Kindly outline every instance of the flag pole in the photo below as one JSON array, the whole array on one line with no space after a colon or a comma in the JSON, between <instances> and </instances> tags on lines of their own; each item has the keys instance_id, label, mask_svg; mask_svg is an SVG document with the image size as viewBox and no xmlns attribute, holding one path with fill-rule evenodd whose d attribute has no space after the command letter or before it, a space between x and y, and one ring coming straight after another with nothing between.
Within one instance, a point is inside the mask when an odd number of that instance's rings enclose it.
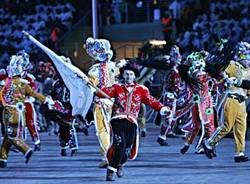
<instances>
[{"instance_id":1,"label":"flag pole","mask_svg":"<svg viewBox=\"0 0 250 184\"><path fill-rule=\"evenodd\" d=\"M92 0L92 30L93 38L98 38L98 30L97 15L97 2L98 4L97 0Z\"/></svg>"}]
</instances>

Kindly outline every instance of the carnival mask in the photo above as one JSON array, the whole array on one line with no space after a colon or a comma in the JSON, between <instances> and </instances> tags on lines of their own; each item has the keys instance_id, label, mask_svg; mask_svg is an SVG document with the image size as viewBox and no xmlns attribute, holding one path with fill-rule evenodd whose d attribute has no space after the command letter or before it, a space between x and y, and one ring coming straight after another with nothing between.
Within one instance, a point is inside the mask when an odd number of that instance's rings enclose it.
<instances>
[{"instance_id":1,"label":"carnival mask","mask_svg":"<svg viewBox=\"0 0 250 184\"><path fill-rule=\"evenodd\" d=\"M108 40L102 39L96 39L89 37L86 41L86 50L89 56L90 56L96 60L102 62L109 60L113 57L113 51L111 50L111 46Z\"/></svg>"},{"instance_id":2,"label":"carnival mask","mask_svg":"<svg viewBox=\"0 0 250 184\"><path fill-rule=\"evenodd\" d=\"M187 57L187 60L191 61L191 67L189 69L189 73L192 75L196 76L201 75L205 73L205 68L206 64L201 54L196 52L191 54Z\"/></svg>"}]
</instances>

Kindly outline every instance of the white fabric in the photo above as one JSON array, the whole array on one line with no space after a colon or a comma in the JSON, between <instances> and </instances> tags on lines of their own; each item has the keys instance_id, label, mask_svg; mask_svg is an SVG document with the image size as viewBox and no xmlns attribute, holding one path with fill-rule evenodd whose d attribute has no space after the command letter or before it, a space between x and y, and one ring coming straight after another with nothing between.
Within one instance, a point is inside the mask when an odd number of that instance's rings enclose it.
<instances>
[{"instance_id":1,"label":"white fabric","mask_svg":"<svg viewBox=\"0 0 250 184\"><path fill-rule=\"evenodd\" d=\"M72 115L81 115L84 119L92 103L94 94L93 95L94 90L86 84L88 81L84 80L89 78L79 69L70 63L65 60L64 60L54 52L42 44L37 40L26 32L23 33L32 41L32 42L43 50L51 59L55 65L67 88L69 89L70 93L70 102L72 106Z\"/></svg>"},{"instance_id":2,"label":"white fabric","mask_svg":"<svg viewBox=\"0 0 250 184\"><path fill-rule=\"evenodd\" d=\"M55 102L51 99L53 98L47 97L46 98L44 102L45 103L49 104L48 105L48 108L51 109L53 109Z\"/></svg>"}]
</instances>

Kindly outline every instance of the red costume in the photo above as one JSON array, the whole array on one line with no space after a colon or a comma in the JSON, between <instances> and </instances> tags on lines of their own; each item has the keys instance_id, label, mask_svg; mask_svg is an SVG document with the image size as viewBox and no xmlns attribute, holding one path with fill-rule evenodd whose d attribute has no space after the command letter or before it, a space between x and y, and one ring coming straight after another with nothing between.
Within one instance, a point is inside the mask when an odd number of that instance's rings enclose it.
<instances>
[{"instance_id":1,"label":"red costume","mask_svg":"<svg viewBox=\"0 0 250 184\"><path fill-rule=\"evenodd\" d=\"M214 123L213 104L211 95L209 91L208 80L209 82L210 77L205 71L206 64L204 58L200 53L196 52L191 54L187 57L187 61L189 65L189 68L187 73L189 78L196 81L196 85L190 85L193 93L193 100L192 98L193 103L192 112L193 126L192 130L186 138L186 142L184 146L181 150L181 153L184 154L188 151L189 147L193 142L194 139L197 135L200 129L202 130L202 134L200 138L196 147L196 153L202 153L203 149L201 144L204 138L209 138L215 130Z\"/></svg>"},{"instance_id":2,"label":"red costume","mask_svg":"<svg viewBox=\"0 0 250 184\"><path fill-rule=\"evenodd\" d=\"M193 103L194 105L192 109L193 126L193 130L187 138L188 143L191 144L198 133L200 129L202 122L205 126L205 138L209 138L215 130L214 123L213 104L211 94L210 96L209 91L208 82L207 84L208 79L207 74L205 74L198 77L198 78L201 82L203 86L203 90L194 90Z\"/></svg>"},{"instance_id":3,"label":"red costume","mask_svg":"<svg viewBox=\"0 0 250 184\"><path fill-rule=\"evenodd\" d=\"M34 102L34 99L31 97L27 97L25 101L25 105L26 113L25 112L26 120L26 124L30 133L32 139L35 145L35 151L39 151L40 149L40 139L38 131L38 126L36 113L33 102ZM23 78L29 82L29 86L34 90L36 91L38 87L35 82L35 77L31 74L27 73Z\"/></svg>"},{"instance_id":4,"label":"red costume","mask_svg":"<svg viewBox=\"0 0 250 184\"><path fill-rule=\"evenodd\" d=\"M140 109L140 104L141 102L147 105L148 105L157 111L160 111L163 106L159 101L152 96L150 95L149 91L145 86L137 84L135 81L134 84L130 85L120 84L115 84L111 87L105 88L103 88L103 91L108 95L113 98L115 98L115 104L120 104L119 106L115 105L116 106L113 106L112 118L111 119L121 118L125 118L129 120L130 122L135 123L137 124L137 120ZM131 86L132 90L130 93L128 90L129 86L130 88ZM101 96L100 94L97 96Z\"/></svg>"},{"instance_id":5,"label":"red costume","mask_svg":"<svg viewBox=\"0 0 250 184\"><path fill-rule=\"evenodd\" d=\"M112 144L107 153L107 158L109 162L108 171L109 173L111 169L115 173L127 160L128 158L132 159L136 158L137 154L139 139L137 125L137 120L140 109L141 102L148 105L157 111L165 111L164 106L158 100L151 96L148 89L144 86L134 82L131 84L115 84L110 87L104 88L103 87L103 91L109 96L115 99L111 121L111 124L113 132L113 140ZM97 92L98 97L102 97L102 95Z\"/></svg>"},{"instance_id":6,"label":"red costume","mask_svg":"<svg viewBox=\"0 0 250 184\"><path fill-rule=\"evenodd\" d=\"M161 131L159 136L158 137L157 142L162 146L167 145L166 139L166 135L170 133L178 120L182 118L182 122L184 125L190 118L190 113L191 101L192 93L190 89L186 84L186 83L182 80L177 68L175 67L169 72L166 78L165 85L163 100L163 104L169 107L170 107L171 110L174 116L167 118L163 116L161 121ZM184 116L185 119L183 119Z\"/></svg>"}]
</instances>

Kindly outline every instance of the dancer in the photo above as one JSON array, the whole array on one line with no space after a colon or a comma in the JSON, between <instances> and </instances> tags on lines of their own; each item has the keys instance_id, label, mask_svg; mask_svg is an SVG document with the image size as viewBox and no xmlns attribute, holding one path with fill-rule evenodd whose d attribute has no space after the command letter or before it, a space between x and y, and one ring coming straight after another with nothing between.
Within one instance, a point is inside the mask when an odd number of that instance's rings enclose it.
<instances>
[{"instance_id":1,"label":"dancer","mask_svg":"<svg viewBox=\"0 0 250 184\"><path fill-rule=\"evenodd\" d=\"M244 154L245 150L245 145L246 121L246 106L245 101L247 97L245 91L241 88L250 89L249 81L243 80L245 76L246 70L249 69L250 63L249 55L250 51L250 44L245 42L239 42L237 48L238 52L235 56L235 61L231 60L228 66L225 71L225 73L228 78L226 83L232 84L224 92L226 97L224 103L224 124L218 127L215 132L211 135L209 139L207 139L203 145L207 157L211 159L213 158L213 151L218 142L233 129L235 142L235 151L234 162L246 162L250 159Z\"/></svg>"},{"instance_id":2,"label":"dancer","mask_svg":"<svg viewBox=\"0 0 250 184\"><path fill-rule=\"evenodd\" d=\"M163 104L168 106L171 107L171 110L173 114L173 117L165 118L167 117L162 116L161 121L161 129L160 134L158 137L157 141L161 146L165 146L169 144L167 143L166 139L167 135L171 132L177 121L183 117L188 114L190 114L190 110L192 93L186 83L182 80L178 69L181 63L182 58L180 53L179 48L177 45L173 45L171 49L170 54L169 56L164 56L168 61L169 65L171 69L169 70L168 71L164 82L165 82L163 94ZM181 122L185 124L189 118L187 118L186 121Z\"/></svg>"},{"instance_id":3,"label":"dancer","mask_svg":"<svg viewBox=\"0 0 250 184\"><path fill-rule=\"evenodd\" d=\"M95 63L89 68L88 76L93 84L99 88L107 87L112 86L115 82L115 77L118 73L118 69L116 69L115 63L111 59L113 55L109 41L104 39L98 39L88 38L86 41L86 50L89 55L94 59ZM106 168L108 164L106 156L108 149L110 145L110 121L113 103L109 100L105 99L101 99L97 96L94 101L94 105L93 109L94 119L96 129L96 133L99 141L100 147L100 152L102 156L102 161L99 165L100 168Z\"/></svg>"},{"instance_id":4,"label":"dancer","mask_svg":"<svg viewBox=\"0 0 250 184\"><path fill-rule=\"evenodd\" d=\"M123 177L123 165L127 160L128 158L135 159L137 155L138 146L138 142L139 138L138 133L137 119L140 108L140 104L144 103L148 105L158 111L160 111L161 115L171 115L171 110L167 107L162 105L160 102L150 95L148 90L145 86L137 84L134 79L139 76L139 71L130 65L127 65L121 68L121 74L124 80L119 84L115 84L110 87L102 88L105 93L111 97L115 98L115 99L111 121L113 141L107 153L107 156L109 163L107 170L106 181L114 181L114 172L116 172L118 177ZM102 94L97 93L98 97L102 97Z\"/></svg>"},{"instance_id":5,"label":"dancer","mask_svg":"<svg viewBox=\"0 0 250 184\"><path fill-rule=\"evenodd\" d=\"M15 55L11 57L9 68L9 77L5 79L5 83L0 93L0 99L2 104L4 108L3 116L4 124L4 138L1 146L0 157L0 167L2 168L7 166L7 161L11 145L13 145L20 151L24 154L26 159L24 163L28 163L30 158L33 154L33 150L25 143L23 138L24 134L25 120L25 113L24 102L27 95L32 96L36 98L42 102L52 105L54 104L53 100L38 93L37 93L29 86L27 81L21 78L22 73L24 72L24 68L22 67L23 57Z\"/></svg>"},{"instance_id":6,"label":"dancer","mask_svg":"<svg viewBox=\"0 0 250 184\"><path fill-rule=\"evenodd\" d=\"M193 126L192 131L187 135L185 143L183 147L180 151L184 155L188 150L194 139L197 135L198 134L200 129L202 128L202 134L196 146L196 152L200 152L199 148L202 148L202 143L204 136L208 138L209 137L211 136L215 129L214 124L213 105L211 96L209 92L209 89L207 81L208 81L210 77L208 73L206 73L205 68L206 64L204 58L201 54L201 53L196 52L191 54L187 57L187 64L189 67L188 73L189 77L195 80L196 80L199 85L195 86L193 85L191 88L193 93L192 104L193 102L192 112Z\"/></svg>"}]
</instances>

